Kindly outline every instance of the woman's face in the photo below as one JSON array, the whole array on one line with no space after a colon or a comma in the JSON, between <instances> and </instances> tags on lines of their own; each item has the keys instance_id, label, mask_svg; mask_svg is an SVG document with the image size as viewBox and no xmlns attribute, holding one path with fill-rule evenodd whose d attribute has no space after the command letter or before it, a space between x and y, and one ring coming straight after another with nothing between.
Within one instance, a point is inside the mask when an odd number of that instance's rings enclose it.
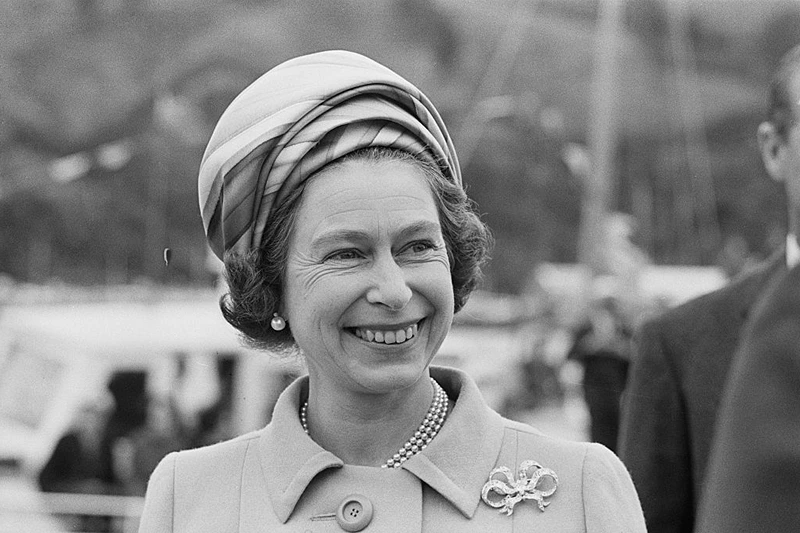
<instances>
[{"instance_id":1,"label":"woman's face","mask_svg":"<svg viewBox=\"0 0 800 533\"><path fill-rule=\"evenodd\" d=\"M436 207L430 187L419 168L407 162L351 160L325 169L306 183L289 244L284 295L283 314L289 322L295 340L305 354L311 378L317 386L361 392L387 392L411 386L421 377L449 331L453 316L454 303L450 267Z\"/></svg>"}]
</instances>

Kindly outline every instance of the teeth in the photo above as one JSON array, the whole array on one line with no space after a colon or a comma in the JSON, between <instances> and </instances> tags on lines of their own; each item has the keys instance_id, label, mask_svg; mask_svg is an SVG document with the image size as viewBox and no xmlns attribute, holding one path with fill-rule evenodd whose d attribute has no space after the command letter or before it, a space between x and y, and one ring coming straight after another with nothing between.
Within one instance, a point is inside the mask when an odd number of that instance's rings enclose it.
<instances>
[{"instance_id":1,"label":"teeth","mask_svg":"<svg viewBox=\"0 0 800 533\"><path fill-rule=\"evenodd\" d=\"M387 344L397 344L405 342L416 336L418 329L418 325L414 324L403 329L382 331L376 331L359 328L355 329L355 335L364 340L372 342Z\"/></svg>"}]
</instances>

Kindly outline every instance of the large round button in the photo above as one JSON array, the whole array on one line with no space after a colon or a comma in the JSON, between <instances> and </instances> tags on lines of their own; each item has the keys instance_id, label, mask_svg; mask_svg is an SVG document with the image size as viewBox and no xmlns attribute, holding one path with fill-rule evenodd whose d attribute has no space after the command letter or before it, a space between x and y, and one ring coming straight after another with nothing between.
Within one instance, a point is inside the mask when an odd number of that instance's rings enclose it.
<instances>
[{"instance_id":1,"label":"large round button","mask_svg":"<svg viewBox=\"0 0 800 533\"><path fill-rule=\"evenodd\" d=\"M339 506L336 516L337 522L342 529L349 532L357 532L363 530L371 521L373 514L373 507L371 501L365 496L358 494L353 494L346 497Z\"/></svg>"}]
</instances>

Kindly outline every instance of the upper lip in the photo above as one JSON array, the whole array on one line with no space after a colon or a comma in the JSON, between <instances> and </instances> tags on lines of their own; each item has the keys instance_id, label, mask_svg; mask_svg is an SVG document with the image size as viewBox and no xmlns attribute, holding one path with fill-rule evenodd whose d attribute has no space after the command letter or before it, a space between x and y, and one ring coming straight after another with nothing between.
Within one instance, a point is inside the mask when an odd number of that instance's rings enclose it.
<instances>
[{"instance_id":1,"label":"upper lip","mask_svg":"<svg viewBox=\"0 0 800 533\"><path fill-rule=\"evenodd\" d=\"M349 326L353 329L358 329L378 331L388 331L404 329L418 324L424 319L416 319L418 320L413 320L390 324L375 324L367 325Z\"/></svg>"}]
</instances>

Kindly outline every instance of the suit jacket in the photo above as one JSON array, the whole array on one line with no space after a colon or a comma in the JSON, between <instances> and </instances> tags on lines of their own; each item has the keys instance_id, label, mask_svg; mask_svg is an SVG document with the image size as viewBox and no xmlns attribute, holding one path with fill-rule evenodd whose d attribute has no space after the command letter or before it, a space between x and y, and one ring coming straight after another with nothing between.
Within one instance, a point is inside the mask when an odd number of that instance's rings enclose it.
<instances>
[{"instance_id":1,"label":"suit jacket","mask_svg":"<svg viewBox=\"0 0 800 533\"><path fill-rule=\"evenodd\" d=\"M303 430L299 420L299 409L308 378L297 380L280 395L270 424L262 430L217 445L169 455L160 463L150 480L140 527L140 533L177 533L281 531L315 532L341 531L335 517L345 499L355 492L370 501L374 512L365 532L437 531L482 532L542 531L555 532L645 532L644 521L632 481L620 460L607 449L597 444L562 441L548 438L529 426L502 418L485 404L474 382L462 372L434 367L431 373L456 403L438 435L424 450L395 469L346 465L337 457L318 446ZM516 468L525 460L533 460L554 471L559 480L555 493L545 499L543 512L531 498L518 502L509 517L482 501L482 489L494 467L507 465L513 472L513 480L501 478L510 488L520 478ZM549 488L550 477L540 489ZM498 499L505 494L490 494Z\"/></svg>"},{"instance_id":2,"label":"suit jacket","mask_svg":"<svg viewBox=\"0 0 800 533\"><path fill-rule=\"evenodd\" d=\"M732 532L781 532L800 531L800 268L796 267L781 279L754 313L752 329L748 329L731 371L718 422L718 428L709 465L708 480L698 518L698 533Z\"/></svg>"},{"instance_id":3,"label":"suit jacket","mask_svg":"<svg viewBox=\"0 0 800 533\"><path fill-rule=\"evenodd\" d=\"M697 502L701 492L719 404L730 364L751 309L774 277L786 269L785 255L782 251L749 273L719 289L678 306L644 323L637 333L634 356L623 401L619 449L620 456L630 472L640 497L650 533L690 533L694 527Z\"/></svg>"}]
</instances>

